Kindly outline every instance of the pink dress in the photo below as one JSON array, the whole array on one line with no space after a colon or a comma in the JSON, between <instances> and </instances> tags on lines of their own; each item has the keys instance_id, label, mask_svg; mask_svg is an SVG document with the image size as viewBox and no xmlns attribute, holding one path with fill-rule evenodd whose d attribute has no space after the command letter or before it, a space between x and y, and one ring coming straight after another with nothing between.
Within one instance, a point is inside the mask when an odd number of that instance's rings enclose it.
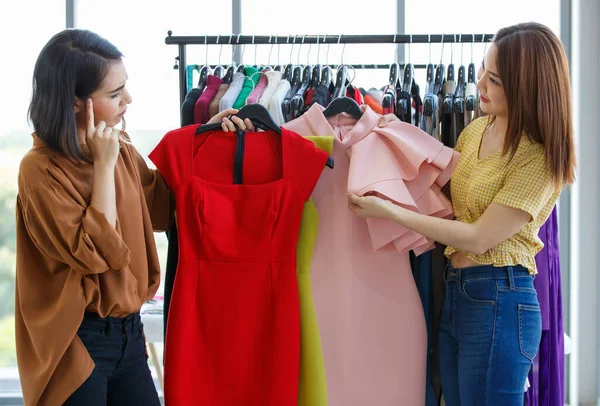
<instances>
[{"instance_id":1,"label":"pink dress","mask_svg":"<svg viewBox=\"0 0 600 406\"><path fill-rule=\"evenodd\" d=\"M311 268L314 302L322 341L330 406L422 406L425 401L426 353L427 337L422 306L410 268L408 251L414 248L418 254L432 248L432 242L390 221L376 219L366 220L353 214L347 207L348 191L362 194L374 192L410 209L426 214L447 217L452 215L451 204L439 190L449 179L458 158L457 154L419 129L403 122L394 122L382 129L377 127L379 116L368 107L359 121L343 114L328 119L324 117L321 106L315 104L301 117L282 126L304 136L314 135L334 137L333 156L336 169L323 172L311 196L320 216L318 235Z\"/></svg>"}]
</instances>

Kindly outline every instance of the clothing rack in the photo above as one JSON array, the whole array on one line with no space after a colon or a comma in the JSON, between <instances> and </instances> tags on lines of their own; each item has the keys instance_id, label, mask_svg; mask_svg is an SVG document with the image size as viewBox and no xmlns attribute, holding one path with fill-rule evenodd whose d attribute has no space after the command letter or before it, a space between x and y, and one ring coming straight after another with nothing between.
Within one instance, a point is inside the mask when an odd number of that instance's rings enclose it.
<instances>
[{"instance_id":1,"label":"clothing rack","mask_svg":"<svg viewBox=\"0 0 600 406\"><path fill-rule=\"evenodd\" d=\"M326 35L215 35L189 36L174 36L170 29L164 43L168 45L178 45L177 65L179 74L180 105L182 105L187 92L186 45L255 45L292 44L408 44L417 43L421 44L434 43L484 43L492 40L494 34L398 34L376 35L344 35L340 34ZM372 64L353 64L354 69L364 66L377 66ZM426 65L415 65L417 69ZM385 65L376 65L384 69Z\"/></svg>"}]
</instances>

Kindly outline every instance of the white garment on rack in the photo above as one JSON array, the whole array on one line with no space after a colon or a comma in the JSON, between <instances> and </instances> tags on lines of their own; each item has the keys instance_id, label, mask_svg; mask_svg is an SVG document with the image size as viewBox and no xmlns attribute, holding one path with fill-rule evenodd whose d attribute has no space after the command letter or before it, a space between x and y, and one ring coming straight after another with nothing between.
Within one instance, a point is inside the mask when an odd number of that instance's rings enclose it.
<instances>
[{"instance_id":1,"label":"white garment on rack","mask_svg":"<svg viewBox=\"0 0 600 406\"><path fill-rule=\"evenodd\" d=\"M259 100L259 104L263 105L265 108L269 108L269 103L273 95L277 89L278 84L282 79L283 73L276 71L269 71L264 73L267 78L267 86L264 91L260 99Z\"/></svg>"},{"instance_id":2,"label":"white garment on rack","mask_svg":"<svg viewBox=\"0 0 600 406\"><path fill-rule=\"evenodd\" d=\"M282 107L282 103L291 86L287 80L281 80L278 85L273 95L270 100L268 109L270 114L274 121L277 125L282 126L286 122L283 114Z\"/></svg>"},{"instance_id":3,"label":"white garment on rack","mask_svg":"<svg viewBox=\"0 0 600 406\"><path fill-rule=\"evenodd\" d=\"M219 107L219 112L232 108L238 97L241 92L244 83L245 77L243 73L239 72L235 72L232 79L230 86L224 95L220 102Z\"/></svg>"}]
</instances>

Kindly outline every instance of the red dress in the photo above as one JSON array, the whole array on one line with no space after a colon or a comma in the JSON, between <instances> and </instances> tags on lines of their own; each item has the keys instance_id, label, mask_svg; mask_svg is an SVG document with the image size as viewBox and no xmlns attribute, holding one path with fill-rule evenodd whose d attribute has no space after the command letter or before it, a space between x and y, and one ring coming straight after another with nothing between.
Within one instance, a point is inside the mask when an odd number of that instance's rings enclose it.
<instances>
[{"instance_id":1,"label":"red dress","mask_svg":"<svg viewBox=\"0 0 600 406\"><path fill-rule=\"evenodd\" d=\"M195 135L196 125L168 132L149 156L175 194L179 243L179 260L168 319L165 354L165 401L168 406L297 405L299 371L300 331L298 290L296 278L296 246L304 202L309 198L327 160L327 154L315 147L313 143L292 132L282 129L282 135L271 132L238 134L219 131ZM234 184L234 167L237 163L238 176L242 175L243 184Z\"/></svg>"}]
</instances>

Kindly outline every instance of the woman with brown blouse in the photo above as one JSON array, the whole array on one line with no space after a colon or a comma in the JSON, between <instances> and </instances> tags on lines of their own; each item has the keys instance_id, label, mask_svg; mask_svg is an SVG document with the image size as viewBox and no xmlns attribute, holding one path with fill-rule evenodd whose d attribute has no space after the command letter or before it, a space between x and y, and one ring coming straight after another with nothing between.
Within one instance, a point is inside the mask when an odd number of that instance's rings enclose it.
<instances>
[{"instance_id":1,"label":"woman with brown blouse","mask_svg":"<svg viewBox=\"0 0 600 406\"><path fill-rule=\"evenodd\" d=\"M170 193L159 173L149 169L124 132L115 128L122 121L131 97L126 87L127 75L121 53L115 46L92 32L81 30L65 30L54 36L42 50L35 65L32 97L29 114L34 129L33 146L23 159L19 168L17 210L16 329L17 358L25 405L160 405L159 399L149 370L139 312L142 304L153 297L159 285L160 273L153 231L169 229L174 208ZM210 121L218 121L236 111L225 111ZM224 130L234 128L229 119L223 121ZM245 128L245 122L232 118L240 128Z\"/></svg>"}]
</instances>

